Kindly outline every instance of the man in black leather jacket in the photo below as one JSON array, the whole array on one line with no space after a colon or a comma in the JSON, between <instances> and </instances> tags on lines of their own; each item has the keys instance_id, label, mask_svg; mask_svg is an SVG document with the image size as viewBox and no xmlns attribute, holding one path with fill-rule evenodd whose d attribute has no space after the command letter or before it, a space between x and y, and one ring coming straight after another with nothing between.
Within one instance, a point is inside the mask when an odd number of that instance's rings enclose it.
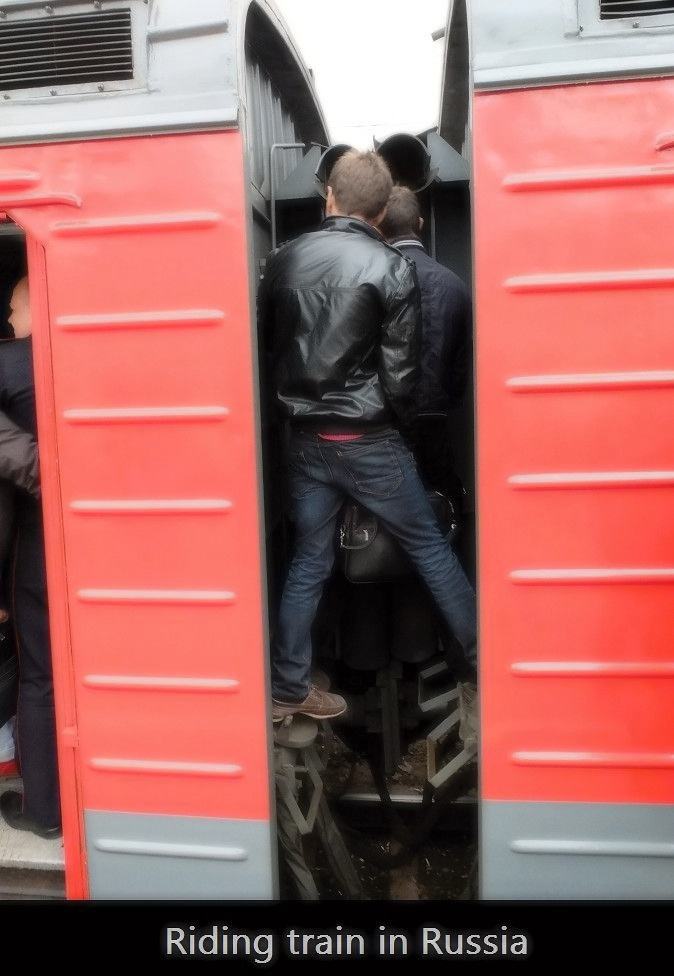
<instances>
[{"instance_id":1,"label":"man in black leather jacket","mask_svg":"<svg viewBox=\"0 0 674 976\"><path fill-rule=\"evenodd\" d=\"M351 497L375 514L404 547L474 668L476 661L475 596L456 558L437 525L410 451L399 431L413 419L418 378L421 319L419 292L413 264L386 243L377 229L384 216L393 181L384 161L376 154L349 151L335 165L329 177L325 221L318 232L303 235L270 255L259 294L259 311L265 343L272 352L272 370L278 402L292 429L290 452L291 493L296 534L295 551L283 593L272 654L273 720L278 721L297 712L319 718L334 718L347 708L342 697L321 691L310 683L311 627L324 584L333 567L336 520L345 499Z\"/></svg>"}]
</instances>

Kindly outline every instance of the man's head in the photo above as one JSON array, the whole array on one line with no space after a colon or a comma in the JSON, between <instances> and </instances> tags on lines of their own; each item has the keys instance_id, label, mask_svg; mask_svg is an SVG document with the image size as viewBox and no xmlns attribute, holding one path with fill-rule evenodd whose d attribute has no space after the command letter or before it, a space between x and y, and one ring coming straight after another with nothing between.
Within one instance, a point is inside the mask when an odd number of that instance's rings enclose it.
<instances>
[{"instance_id":1,"label":"man's head","mask_svg":"<svg viewBox=\"0 0 674 976\"><path fill-rule=\"evenodd\" d=\"M418 237L423 227L419 202L417 196L407 187L395 186L391 192L385 217L380 228L381 232L389 241L409 236Z\"/></svg>"},{"instance_id":2,"label":"man's head","mask_svg":"<svg viewBox=\"0 0 674 976\"><path fill-rule=\"evenodd\" d=\"M375 227L380 224L385 214L387 204L393 184L390 172L384 160L374 152L362 152L351 150L340 157L333 167L328 180L326 210L327 216L352 216L363 220Z\"/></svg>"},{"instance_id":3,"label":"man's head","mask_svg":"<svg viewBox=\"0 0 674 976\"><path fill-rule=\"evenodd\" d=\"M22 277L16 284L13 290L10 301L10 307L11 313L9 317L9 323L12 327L14 334L17 339L26 338L31 335L32 329L32 324L29 294L28 277Z\"/></svg>"}]
</instances>

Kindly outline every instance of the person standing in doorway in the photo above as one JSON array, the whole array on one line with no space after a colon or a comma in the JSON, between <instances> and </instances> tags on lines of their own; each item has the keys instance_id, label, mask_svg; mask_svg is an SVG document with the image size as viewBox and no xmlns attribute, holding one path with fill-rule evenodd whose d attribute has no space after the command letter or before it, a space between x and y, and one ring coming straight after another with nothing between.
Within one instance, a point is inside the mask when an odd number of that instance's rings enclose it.
<instances>
[{"instance_id":1,"label":"person standing in doorway","mask_svg":"<svg viewBox=\"0 0 674 976\"><path fill-rule=\"evenodd\" d=\"M325 582L333 569L335 527L343 502L350 497L374 513L405 549L462 648L473 672L476 666L476 597L452 549L440 531L410 451L399 431L412 422L416 408L421 330L420 297L413 263L387 244L378 229L384 217L392 186L391 172L378 154L349 151L336 162L328 181L325 221L318 232L305 234L270 255L259 295L260 323L271 358L278 404L291 426L290 456L291 492L296 533L295 549L283 594L272 654L272 718L276 722L296 713L332 719L346 710L346 702L338 695L323 692L311 684L311 626Z\"/></svg>"},{"instance_id":2,"label":"person standing in doorway","mask_svg":"<svg viewBox=\"0 0 674 976\"><path fill-rule=\"evenodd\" d=\"M17 695L17 661L13 629L8 610L8 569L14 534L14 501L16 492L27 492L39 498L39 472L37 446L34 438L9 420L6 414L0 411L0 778L18 775L15 759L14 725Z\"/></svg>"},{"instance_id":3,"label":"person standing in doorway","mask_svg":"<svg viewBox=\"0 0 674 976\"><path fill-rule=\"evenodd\" d=\"M421 240L423 221L417 196L408 188L396 185L392 192L381 229L388 242L414 262L420 287L422 312L421 373L417 402L417 419L410 434L413 449L423 476L430 486L453 495L458 492L456 475L453 469L449 417L449 411L458 406L464 397L471 366L472 304L468 289L459 277L428 254Z\"/></svg>"},{"instance_id":4,"label":"person standing in doorway","mask_svg":"<svg viewBox=\"0 0 674 976\"><path fill-rule=\"evenodd\" d=\"M16 542L13 575L12 613L18 649L19 681L16 728L18 759L23 782L23 794L13 791L4 793L0 799L0 814L11 828L30 831L42 837L53 838L60 836L61 828L51 652L49 636L44 547L41 506L38 499L26 493L15 496ZM16 338L0 346L0 407L15 424L37 439L37 428L31 339L32 325L28 281L24 276L16 285L12 293L10 322Z\"/></svg>"}]
</instances>

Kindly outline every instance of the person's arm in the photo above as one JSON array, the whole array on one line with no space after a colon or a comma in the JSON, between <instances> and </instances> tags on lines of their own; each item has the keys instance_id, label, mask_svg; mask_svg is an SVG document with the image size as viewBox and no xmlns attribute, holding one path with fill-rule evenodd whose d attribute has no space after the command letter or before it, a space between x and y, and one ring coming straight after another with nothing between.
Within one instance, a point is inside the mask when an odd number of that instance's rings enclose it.
<instances>
[{"instance_id":1,"label":"person's arm","mask_svg":"<svg viewBox=\"0 0 674 976\"><path fill-rule=\"evenodd\" d=\"M416 415L416 403L417 389L420 373L421 326L421 300L414 265L406 261L406 267L396 291L388 305L382 329L380 356L380 376L389 405L403 426L410 424Z\"/></svg>"},{"instance_id":2,"label":"person's arm","mask_svg":"<svg viewBox=\"0 0 674 976\"><path fill-rule=\"evenodd\" d=\"M40 496L39 481L39 470L37 444L32 435L14 424L4 412L0 411L0 479L7 480L17 487L26 491L36 497Z\"/></svg>"}]
</instances>

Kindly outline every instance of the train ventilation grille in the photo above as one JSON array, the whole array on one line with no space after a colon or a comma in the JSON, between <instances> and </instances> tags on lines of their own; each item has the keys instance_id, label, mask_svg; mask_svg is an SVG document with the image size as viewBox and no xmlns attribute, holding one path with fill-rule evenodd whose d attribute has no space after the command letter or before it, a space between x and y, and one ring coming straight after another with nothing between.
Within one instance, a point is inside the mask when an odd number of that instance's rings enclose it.
<instances>
[{"instance_id":1,"label":"train ventilation grille","mask_svg":"<svg viewBox=\"0 0 674 976\"><path fill-rule=\"evenodd\" d=\"M659 16L667 14L674 14L674 0L600 0L600 16L602 20L608 20L628 18L641 18Z\"/></svg>"},{"instance_id":2,"label":"train ventilation grille","mask_svg":"<svg viewBox=\"0 0 674 976\"><path fill-rule=\"evenodd\" d=\"M28 19L0 23L0 91L83 84L93 84L119 80L132 80L133 74L131 11L127 8L82 15L51 16L47 19Z\"/></svg>"}]
</instances>

